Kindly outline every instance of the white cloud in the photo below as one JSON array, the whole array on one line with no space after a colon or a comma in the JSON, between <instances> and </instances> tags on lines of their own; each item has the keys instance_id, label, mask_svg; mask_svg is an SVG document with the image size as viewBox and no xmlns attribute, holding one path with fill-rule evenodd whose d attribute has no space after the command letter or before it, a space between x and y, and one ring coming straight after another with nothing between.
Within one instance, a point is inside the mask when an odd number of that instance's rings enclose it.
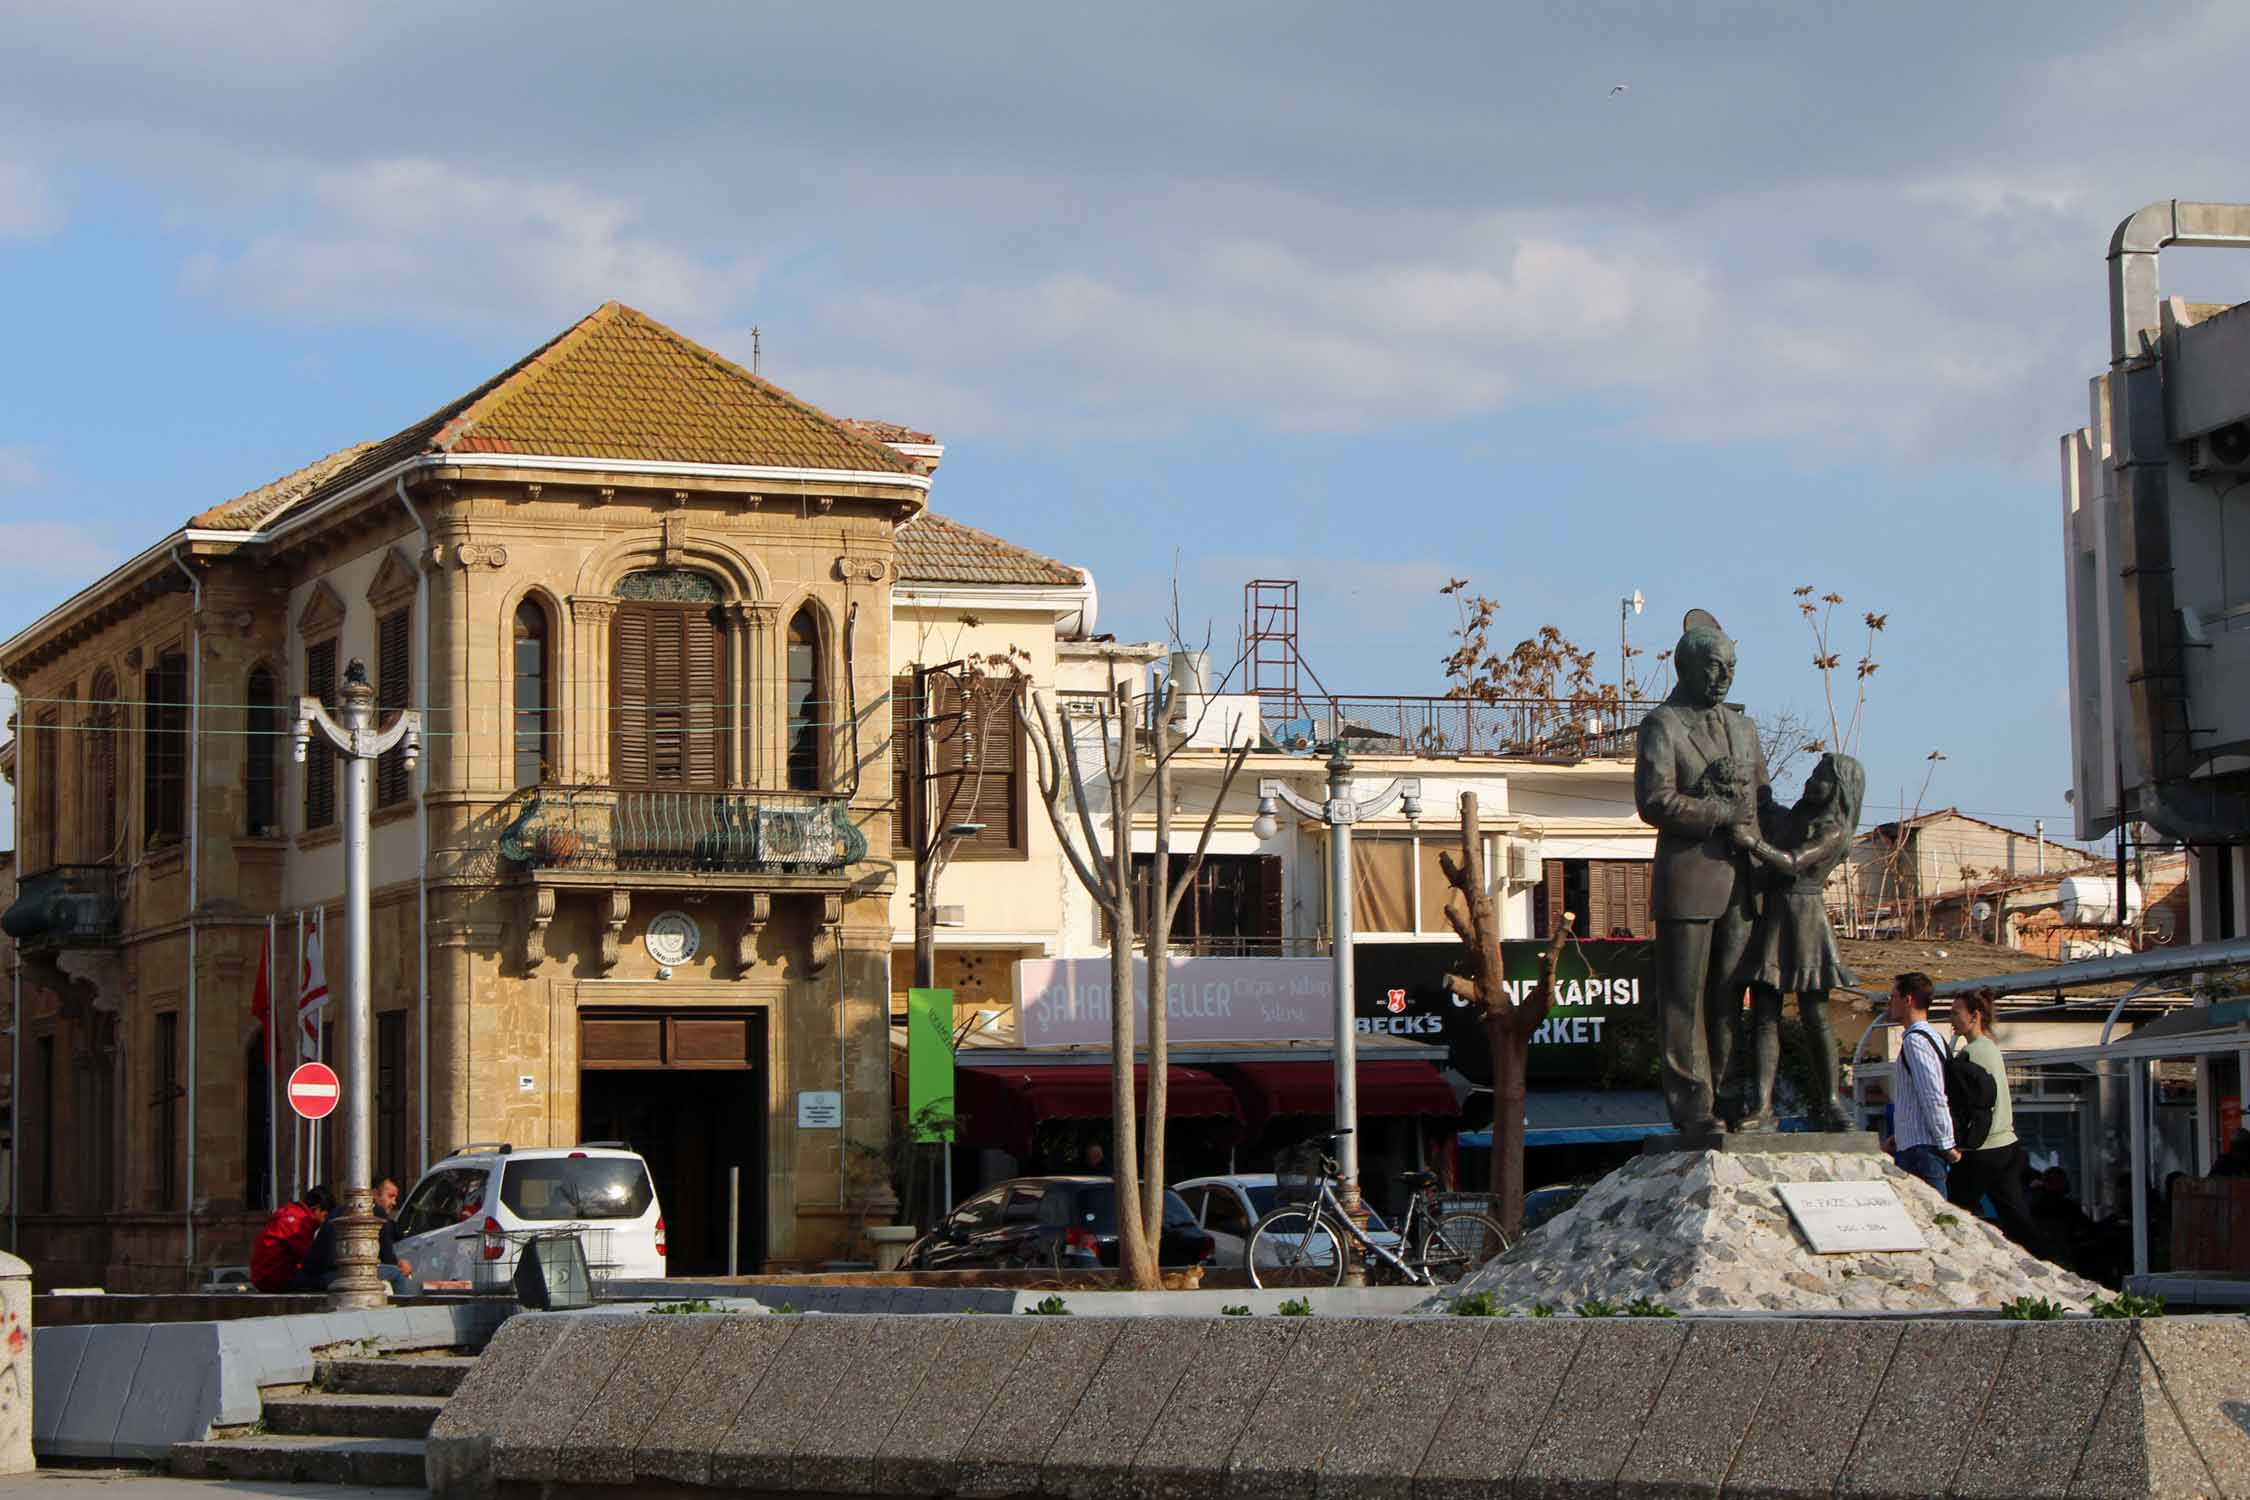
<instances>
[{"instance_id":1,"label":"white cloud","mask_svg":"<svg viewBox=\"0 0 2250 1500\"><path fill-rule=\"evenodd\" d=\"M42 466L35 458L29 448L19 445L0 444L0 492L34 489L43 486L49 477Z\"/></svg>"},{"instance_id":2,"label":"white cloud","mask_svg":"<svg viewBox=\"0 0 2250 1500\"><path fill-rule=\"evenodd\" d=\"M26 163L0 158L0 239L40 237L55 232L63 226L66 217L62 202L43 173Z\"/></svg>"},{"instance_id":3,"label":"white cloud","mask_svg":"<svg viewBox=\"0 0 2250 1500\"><path fill-rule=\"evenodd\" d=\"M478 174L432 159L377 161L317 174L302 198L300 224L259 234L234 253L199 253L184 267L184 286L214 300L263 313L348 321L395 319L450 329L543 326L584 313L610 298L637 302L657 315L689 324L725 317L743 303L756 279L755 263L741 256L703 256L659 240L640 228L634 205L561 179L508 178Z\"/></svg>"},{"instance_id":4,"label":"white cloud","mask_svg":"<svg viewBox=\"0 0 2250 1500\"><path fill-rule=\"evenodd\" d=\"M0 574L19 580L36 578L52 580L56 585L74 587L90 581L122 558L117 548L93 530L64 521L25 520L0 521Z\"/></svg>"}]
</instances>

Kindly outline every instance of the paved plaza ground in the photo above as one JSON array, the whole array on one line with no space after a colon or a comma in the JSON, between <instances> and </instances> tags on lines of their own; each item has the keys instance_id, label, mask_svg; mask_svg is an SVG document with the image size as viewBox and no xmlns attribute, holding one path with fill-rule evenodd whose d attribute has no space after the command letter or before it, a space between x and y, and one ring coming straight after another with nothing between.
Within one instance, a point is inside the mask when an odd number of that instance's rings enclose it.
<instances>
[{"instance_id":1,"label":"paved plaza ground","mask_svg":"<svg viewBox=\"0 0 2250 1500\"><path fill-rule=\"evenodd\" d=\"M189 1500L193 1497L215 1500L222 1496L272 1497L276 1500L400 1500L413 1500L427 1491L397 1488L184 1479L137 1470L52 1469L0 1479L0 1500Z\"/></svg>"}]
</instances>

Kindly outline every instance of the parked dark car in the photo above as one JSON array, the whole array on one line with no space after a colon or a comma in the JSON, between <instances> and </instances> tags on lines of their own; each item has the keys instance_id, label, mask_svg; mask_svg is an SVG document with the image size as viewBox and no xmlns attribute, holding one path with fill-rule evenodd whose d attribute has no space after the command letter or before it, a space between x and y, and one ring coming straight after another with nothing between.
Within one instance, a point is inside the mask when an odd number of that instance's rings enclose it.
<instances>
[{"instance_id":1,"label":"parked dark car","mask_svg":"<svg viewBox=\"0 0 2250 1500\"><path fill-rule=\"evenodd\" d=\"M1541 1226L1578 1204L1590 1189L1587 1184L1563 1184L1539 1188L1525 1194L1522 1228L1526 1233Z\"/></svg>"},{"instance_id":2,"label":"parked dark car","mask_svg":"<svg viewBox=\"0 0 2250 1500\"><path fill-rule=\"evenodd\" d=\"M1039 1177L1017 1179L998 1185L961 1203L933 1230L909 1247L902 1268L940 1270L1037 1267L1065 1269L1113 1267L1120 1263L1114 1183L1107 1177ZM1167 1190L1159 1260L1163 1266L1191 1266L1209 1261L1216 1246L1178 1194Z\"/></svg>"}]
</instances>

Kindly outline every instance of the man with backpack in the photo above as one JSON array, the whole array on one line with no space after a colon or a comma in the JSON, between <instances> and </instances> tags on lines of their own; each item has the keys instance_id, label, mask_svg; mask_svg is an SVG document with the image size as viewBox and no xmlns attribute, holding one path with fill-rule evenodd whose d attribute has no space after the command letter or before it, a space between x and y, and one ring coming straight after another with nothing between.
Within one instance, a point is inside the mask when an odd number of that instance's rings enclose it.
<instances>
[{"instance_id":1,"label":"man with backpack","mask_svg":"<svg viewBox=\"0 0 2250 1500\"><path fill-rule=\"evenodd\" d=\"M1883 1144L1903 1169L1922 1179L1943 1196L1950 1167L1961 1159L1947 1084L1951 1053L1928 1021L1935 986L1927 974L1916 971L1897 975L1889 1005L1889 1020L1902 1028L1900 1054L1892 1073L1890 1118Z\"/></svg>"}]
</instances>

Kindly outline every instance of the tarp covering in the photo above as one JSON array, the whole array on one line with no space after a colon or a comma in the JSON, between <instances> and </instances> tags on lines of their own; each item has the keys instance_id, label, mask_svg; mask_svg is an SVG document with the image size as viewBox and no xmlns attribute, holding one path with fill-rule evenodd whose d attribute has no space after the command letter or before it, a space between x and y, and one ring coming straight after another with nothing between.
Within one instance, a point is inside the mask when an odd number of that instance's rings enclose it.
<instances>
[{"instance_id":1,"label":"tarp covering","mask_svg":"<svg viewBox=\"0 0 2250 1500\"><path fill-rule=\"evenodd\" d=\"M1331 1062L1270 1062L1235 1063L1231 1070L1252 1130L1260 1129L1274 1117L1298 1115L1332 1116L1334 1111L1334 1072ZM1430 1116L1450 1118L1459 1115L1458 1099L1437 1066L1429 1061L1409 1060L1366 1060L1357 1064L1358 1110L1363 1117Z\"/></svg>"},{"instance_id":2,"label":"tarp covering","mask_svg":"<svg viewBox=\"0 0 2250 1500\"><path fill-rule=\"evenodd\" d=\"M1655 1091L1623 1090L1534 1090L1526 1098L1526 1146L1632 1142L1671 1131L1663 1096ZM1490 1131L1461 1132L1459 1145L1483 1150L1491 1146Z\"/></svg>"},{"instance_id":3,"label":"tarp covering","mask_svg":"<svg viewBox=\"0 0 2250 1500\"><path fill-rule=\"evenodd\" d=\"M979 1065L963 1061L956 1070L955 1114L964 1117L959 1136L967 1144L994 1147L1024 1158L1032 1153L1035 1128L1046 1119L1111 1119L1111 1070L1108 1065L1006 1066ZM1239 1133L1245 1114L1235 1092L1216 1076L1200 1069L1172 1065L1168 1070L1167 1113L1172 1119L1214 1117L1229 1121ZM1135 1066L1136 1092L1141 1106L1146 1107L1148 1065Z\"/></svg>"}]
</instances>

